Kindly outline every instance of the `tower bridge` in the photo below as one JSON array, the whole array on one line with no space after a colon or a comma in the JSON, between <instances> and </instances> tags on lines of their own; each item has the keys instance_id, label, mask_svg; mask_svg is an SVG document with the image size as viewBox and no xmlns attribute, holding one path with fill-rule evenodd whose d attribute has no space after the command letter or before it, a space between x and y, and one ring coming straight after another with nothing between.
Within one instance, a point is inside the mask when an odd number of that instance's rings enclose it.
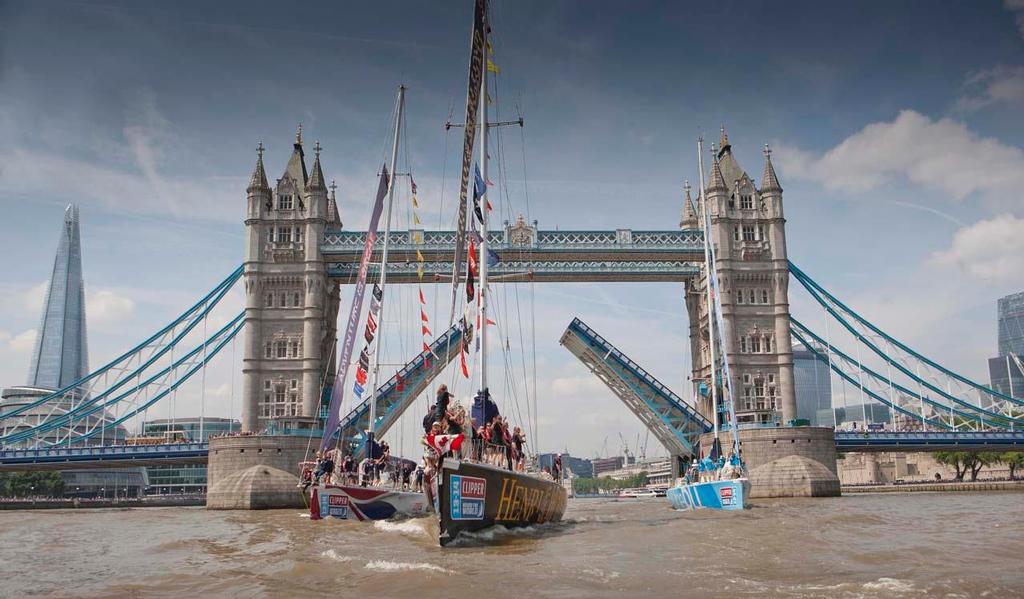
<instances>
[{"instance_id":1,"label":"tower bridge","mask_svg":"<svg viewBox=\"0 0 1024 599\"><path fill-rule=\"evenodd\" d=\"M782 193L767 147L759 185L738 165L724 131L712 161L705 193L694 201L687 187L678 230L548 231L521 219L489 232L490 282L677 282L690 320L691 387L676 395L580 320L573 321L561 340L638 416L673 455L694 454L713 410L699 390L712 384L703 243L706 233L715 249L725 343L737 416L729 431L758 430L784 439L796 422L792 339L800 339L833 374L901 417L885 432L828 435L829 451L1020 447L1024 400L1005 395L942 367L894 339L842 303L788 260ZM317 144L312 167L307 168L302 138L297 136L282 176L271 187L264 169L262 144L247 190L245 263L174 322L111 363L73 381L60 380L60 388L16 408L0 406L0 469L195 461L206 460L208 446L111 450L103 440L124 438L123 422L169 397L242 331L242 419L244 431L284 430L302 424L301 434L314 436L326 393L334 384L340 285L354 283L367 233L343 229L335 186L327 186ZM390 232L388 282L450 281L455 232L416 230ZM789 315L789 281L797 281L831 318L889 367L872 370L832 343ZM442 368L435 351L418 355L376 393L380 427L390 426ZM206 333L206 318L232 285L241 280L245 295L245 311L216 332ZM346 437L358 441L369 420L367 401L343 419ZM764 459L786 455L785 442ZM378 235L372 257L378 261L383 241ZM460 330L444 333L455 343ZM709 228L697 217L708 212ZM169 352L170 366L158 360Z\"/></svg>"}]
</instances>

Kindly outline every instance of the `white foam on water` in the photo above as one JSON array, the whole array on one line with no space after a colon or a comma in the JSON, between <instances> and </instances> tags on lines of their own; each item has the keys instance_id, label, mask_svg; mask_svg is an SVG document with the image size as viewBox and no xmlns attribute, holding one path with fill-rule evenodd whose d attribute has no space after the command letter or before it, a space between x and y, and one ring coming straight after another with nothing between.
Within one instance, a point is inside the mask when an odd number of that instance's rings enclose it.
<instances>
[{"instance_id":1,"label":"white foam on water","mask_svg":"<svg viewBox=\"0 0 1024 599\"><path fill-rule=\"evenodd\" d=\"M619 572L613 571L606 572L606 571L600 569L594 568L592 569L584 569L582 572L586 575L587 578L596 579L604 583L605 583L620 576Z\"/></svg>"},{"instance_id":2,"label":"white foam on water","mask_svg":"<svg viewBox=\"0 0 1024 599\"><path fill-rule=\"evenodd\" d=\"M336 553L334 549L330 549L323 551L320 555L335 561L344 562L348 562L353 560L353 558L349 556L345 555L340 555Z\"/></svg>"},{"instance_id":3,"label":"white foam on water","mask_svg":"<svg viewBox=\"0 0 1024 599\"><path fill-rule=\"evenodd\" d=\"M453 571L433 564L423 562L418 563L395 562L384 560L375 560L368 562L365 566L366 569L371 570L387 572L420 571L425 571L449 574L455 573Z\"/></svg>"},{"instance_id":4,"label":"white foam on water","mask_svg":"<svg viewBox=\"0 0 1024 599\"><path fill-rule=\"evenodd\" d=\"M374 527L378 530L386 532L396 532L409 535L420 536L427 534L427 530L422 521L409 520L396 522L392 522L384 520L379 520L374 522Z\"/></svg>"},{"instance_id":5,"label":"white foam on water","mask_svg":"<svg viewBox=\"0 0 1024 599\"><path fill-rule=\"evenodd\" d=\"M867 590L877 590L895 592L910 592L916 590L912 582L892 578L882 577L876 581L865 583L862 587ZM922 589L920 592L924 592Z\"/></svg>"},{"instance_id":6,"label":"white foam on water","mask_svg":"<svg viewBox=\"0 0 1024 599\"><path fill-rule=\"evenodd\" d=\"M312 516L308 513L300 513L297 515L301 518L309 518Z\"/></svg>"}]
</instances>

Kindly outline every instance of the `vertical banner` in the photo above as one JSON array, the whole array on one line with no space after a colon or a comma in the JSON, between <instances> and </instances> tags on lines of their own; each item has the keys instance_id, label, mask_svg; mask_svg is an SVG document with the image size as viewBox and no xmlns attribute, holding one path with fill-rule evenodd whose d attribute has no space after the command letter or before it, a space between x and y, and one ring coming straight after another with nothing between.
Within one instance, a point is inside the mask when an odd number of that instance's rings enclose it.
<instances>
[{"instance_id":1,"label":"vertical banner","mask_svg":"<svg viewBox=\"0 0 1024 599\"><path fill-rule=\"evenodd\" d=\"M477 129L477 119L480 102L482 72L484 56L486 0L475 0L473 26L471 38L471 58L469 66L467 100L464 130L464 140L459 199L459 208L454 253L452 302L450 324L454 321L455 308L457 301L457 291L461 270L461 264L465 247L465 238L467 219L467 189L472 167L474 145Z\"/></svg>"},{"instance_id":2,"label":"vertical banner","mask_svg":"<svg viewBox=\"0 0 1024 599\"><path fill-rule=\"evenodd\" d=\"M320 449L326 451L337 431L341 417L342 400L348 371L363 301L369 264L377 234L378 226L389 184L389 176L386 165L383 165L379 186L367 230L367 234L346 329L342 350L339 355L338 366L332 391L330 404Z\"/></svg>"}]
</instances>

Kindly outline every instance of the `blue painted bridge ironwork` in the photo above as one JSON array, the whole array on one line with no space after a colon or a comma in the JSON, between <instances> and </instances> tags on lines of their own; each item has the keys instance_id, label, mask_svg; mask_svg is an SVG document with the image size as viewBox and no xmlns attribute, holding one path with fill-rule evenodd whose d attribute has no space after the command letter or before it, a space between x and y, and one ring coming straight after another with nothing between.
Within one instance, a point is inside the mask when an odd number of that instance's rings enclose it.
<instances>
[{"instance_id":1,"label":"blue painted bridge ironwork","mask_svg":"<svg viewBox=\"0 0 1024 599\"><path fill-rule=\"evenodd\" d=\"M647 427L670 453L677 456L695 455L696 437L712 430L712 423L699 413L698 409L681 398L585 324L579 318L575 318L563 333L560 342L606 384Z\"/></svg>"},{"instance_id":2,"label":"blue painted bridge ironwork","mask_svg":"<svg viewBox=\"0 0 1024 599\"><path fill-rule=\"evenodd\" d=\"M15 449L0 451L0 471L39 470L62 470L89 469L111 467L171 465L192 464L206 464L208 456L208 443L203 442L150 445L129 445L66 447L51 446L29 449Z\"/></svg>"},{"instance_id":3,"label":"blue painted bridge ironwork","mask_svg":"<svg viewBox=\"0 0 1024 599\"><path fill-rule=\"evenodd\" d=\"M902 451L1008 451L1024 449L1024 431L985 431L981 432L969 431L907 432L860 432L836 431L835 436L837 450L863 452Z\"/></svg>"},{"instance_id":4,"label":"blue painted bridge ironwork","mask_svg":"<svg viewBox=\"0 0 1024 599\"><path fill-rule=\"evenodd\" d=\"M703 257L703 233L699 230L636 231L625 229L610 231L543 231L520 221L487 235L493 265L489 269L489 280L493 282L542 281L577 282L619 281L684 281L697 276ZM419 268L430 279L450 279L456 235L454 231L427 231L415 230L390 232L388 282L417 283ZM321 248L330 276L345 282L355 280L366 237L365 233L334 230L325 232ZM378 269L383 236L377 238L371 271Z\"/></svg>"}]
</instances>

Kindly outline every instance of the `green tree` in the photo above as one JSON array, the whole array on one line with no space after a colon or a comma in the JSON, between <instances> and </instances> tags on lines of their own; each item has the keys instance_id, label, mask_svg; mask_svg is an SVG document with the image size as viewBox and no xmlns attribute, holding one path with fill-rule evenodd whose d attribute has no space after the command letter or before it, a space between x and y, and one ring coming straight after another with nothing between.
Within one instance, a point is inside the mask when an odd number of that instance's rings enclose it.
<instances>
[{"instance_id":1,"label":"green tree","mask_svg":"<svg viewBox=\"0 0 1024 599\"><path fill-rule=\"evenodd\" d=\"M16 472L0 474L0 496L9 497L24 497L35 496L58 497L62 496L64 491L64 482L59 472Z\"/></svg>"},{"instance_id":2,"label":"green tree","mask_svg":"<svg viewBox=\"0 0 1024 599\"><path fill-rule=\"evenodd\" d=\"M1016 470L1024 465L1024 452L1016 451L1009 451L1001 454L1001 462L1007 465L1009 469L1010 479L1014 481Z\"/></svg>"},{"instance_id":3,"label":"green tree","mask_svg":"<svg viewBox=\"0 0 1024 599\"><path fill-rule=\"evenodd\" d=\"M1000 452L985 452L969 453L965 462L971 474L971 481L975 482L981 470L986 466L991 466L1000 462L1001 456Z\"/></svg>"},{"instance_id":4,"label":"green tree","mask_svg":"<svg viewBox=\"0 0 1024 599\"><path fill-rule=\"evenodd\" d=\"M968 463L972 455L968 452L940 451L932 455L937 462L954 468L955 472L955 480L962 481L969 467Z\"/></svg>"}]
</instances>

